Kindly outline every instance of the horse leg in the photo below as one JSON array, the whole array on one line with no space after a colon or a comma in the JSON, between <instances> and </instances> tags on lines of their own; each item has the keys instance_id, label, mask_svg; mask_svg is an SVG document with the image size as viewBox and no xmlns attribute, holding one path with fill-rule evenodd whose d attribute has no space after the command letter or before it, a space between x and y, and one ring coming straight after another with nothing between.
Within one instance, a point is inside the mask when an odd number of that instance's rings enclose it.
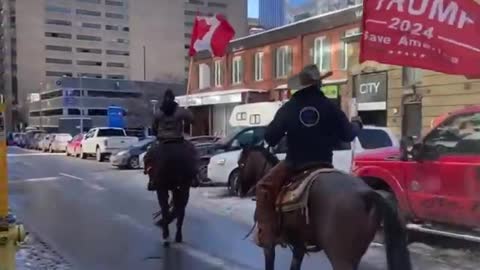
<instances>
[{"instance_id":1,"label":"horse leg","mask_svg":"<svg viewBox=\"0 0 480 270\"><path fill-rule=\"evenodd\" d=\"M164 246L168 246L170 244L169 243L168 239L170 235L169 230L169 225L167 221L167 218L170 214L168 200L169 202L169 195L168 190L162 190L164 189L160 190L157 190L157 198L161 209L162 215L162 221L159 225L161 226L163 232Z\"/></svg>"},{"instance_id":2,"label":"horse leg","mask_svg":"<svg viewBox=\"0 0 480 270\"><path fill-rule=\"evenodd\" d=\"M264 248L265 266L265 270L274 270L275 266L275 248L273 245L272 247L266 248Z\"/></svg>"},{"instance_id":3,"label":"horse leg","mask_svg":"<svg viewBox=\"0 0 480 270\"><path fill-rule=\"evenodd\" d=\"M177 219L177 228L175 240L178 244L183 242L183 238L182 229L185 216L185 212L189 199L189 189L188 187L186 188L180 188L174 191L173 195L174 201L174 209L175 215Z\"/></svg>"},{"instance_id":4,"label":"horse leg","mask_svg":"<svg viewBox=\"0 0 480 270\"><path fill-rule=\"evenodd\" d=\"M305 253L305 251L303 247L295 246L292 251L293 252L293 256L291 265L290 270L300 270L301 268L301 267Z\"/></svg>"}]
</instances>

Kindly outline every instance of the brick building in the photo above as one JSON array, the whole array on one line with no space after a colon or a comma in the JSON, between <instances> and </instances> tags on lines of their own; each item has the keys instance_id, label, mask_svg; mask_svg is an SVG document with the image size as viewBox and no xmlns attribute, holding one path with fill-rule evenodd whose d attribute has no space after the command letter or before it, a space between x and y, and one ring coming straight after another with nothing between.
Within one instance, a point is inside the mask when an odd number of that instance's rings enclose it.
<instances>
[{"instance_id":1,"label":"brick building","mask_svg":"<svg viewBox=\"0 0 480 270\"><path fill-rule=\"evenodd\" d=\"M347 87L349 50L344 37L359 32L359 24L362 10L360 6L350 8L314 17L288 25L234 40L230 44L227 55L222 58L213 58L207 53L200 53L195 57L190 77L189 95L179 98L181 105L188 105L194 112L199 124L192 133L195 135L208 133L224 135L229 133L230 129L228 122L233 107L238 104L262 101L287 100L295 89L289 89L287 83L289 77L299 72L305 65L314 63L318 65L322 72L333 71L333 75L324 82L324 90L327 95L346 111L349 107L351 92Z\"/></svg>"}]
</instances>

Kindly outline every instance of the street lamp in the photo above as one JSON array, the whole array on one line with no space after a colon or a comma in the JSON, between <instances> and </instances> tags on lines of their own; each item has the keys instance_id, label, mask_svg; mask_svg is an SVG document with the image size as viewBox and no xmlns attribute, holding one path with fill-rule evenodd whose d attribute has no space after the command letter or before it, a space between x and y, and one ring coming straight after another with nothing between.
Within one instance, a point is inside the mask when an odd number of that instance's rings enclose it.
<instances>
[{"instance_id":1,"label":"street lamp","mask_svg":"<svg viewBox=\"0 0 480 270\"><path fill-rule=\"evenodd\" d=\"M151 100L150 101L151 105L152 103L153 114L155 117L156 113L156 109L158 102L158 100L157 99L153 99Z\"/></svg>"}]
</instances>

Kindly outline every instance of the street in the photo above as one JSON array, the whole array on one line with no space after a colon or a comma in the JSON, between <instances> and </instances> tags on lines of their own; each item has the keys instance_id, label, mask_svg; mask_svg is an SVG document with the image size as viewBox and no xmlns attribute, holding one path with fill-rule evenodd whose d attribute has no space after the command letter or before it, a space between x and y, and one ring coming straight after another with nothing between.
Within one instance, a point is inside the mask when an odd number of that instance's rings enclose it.
<instances>
[{"instance_id":1,"label":"street","mask_svg":"<svg viewBox=\"0 0 480 270\"><path fill-rule=\"evenodd\" d=\"M53 249L60 254L76 269L100 270L107 269L173 269L177 270L188 269L263 269L263 253L248 239L243 239L250 229L249 217L251 213L242 208L251 209L253 202L247 200L241 208L238 199L217 197L213 199L208 197L224 188L205 188L193 189L184 228L184 244L174 245L168 250L162 247L160 230L152 224L152 215L158 208L154 194L146 190L146 177L139 171L121 171L113 168L107 163L98 163L93 160L82 160L66 157L60 154L47 154L15 148L10 148L8 157L11 207L20 220L26 224L28 230L39 236ZM360 269L365 270L385 269L385 255L381 246L373 245L365 256ZM306 258L303 269L332 269L324 254L313 254ZM411 255L417 269L448 269L438 260L432 261L415 253ZM277 257L278 269L288 269L291 257L290 250L279 250Z\"/></svg>"}]
</instances>

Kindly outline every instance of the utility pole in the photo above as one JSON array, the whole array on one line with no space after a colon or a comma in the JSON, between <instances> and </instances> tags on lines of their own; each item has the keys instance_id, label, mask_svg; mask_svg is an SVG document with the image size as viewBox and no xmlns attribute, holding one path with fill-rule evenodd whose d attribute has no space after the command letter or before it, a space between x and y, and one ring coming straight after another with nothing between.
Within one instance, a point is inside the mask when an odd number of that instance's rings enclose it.
<instances>
[{"instance_id":1,"label":"utility pole","mask_svg":"<svg viewBox=\"0 0 480 270\"><path fill-rule=\"evenodd\" d=\"M6 106L4 102L3 95L0 95L0 266L2 270L15 270L15 255L18 248L18 243L24 241L25 237L25 231L23 225L17 224L15 217L9 213L8 196L7 152L5 118L5 112Z\"/></svg>"},{"instance_id":2,"label":"utility pole","mask_svg":"<svg viewBox=\"0 0 480 270\"><path fill-rule=\"evenodd\" d=\"M84 94L83 87L83 80L82 82L83 75L81 75L79 80L80 90L80 94L79 98L80 100L79 104L80 108L80 133L82 134L84 131L84 117L83 98Z\"/></svg>"},{"instance_id":3,"label":"utility pole","mask_svg":"<svg viewBox=\"0 0 480 270\"><path fill-rule=\"evenodd\" d=\"M143 61L144 81L146 81L146 71L147 73L146 68L146 47L144 44L143 49Z\"/></svg>"}]
</instances>

